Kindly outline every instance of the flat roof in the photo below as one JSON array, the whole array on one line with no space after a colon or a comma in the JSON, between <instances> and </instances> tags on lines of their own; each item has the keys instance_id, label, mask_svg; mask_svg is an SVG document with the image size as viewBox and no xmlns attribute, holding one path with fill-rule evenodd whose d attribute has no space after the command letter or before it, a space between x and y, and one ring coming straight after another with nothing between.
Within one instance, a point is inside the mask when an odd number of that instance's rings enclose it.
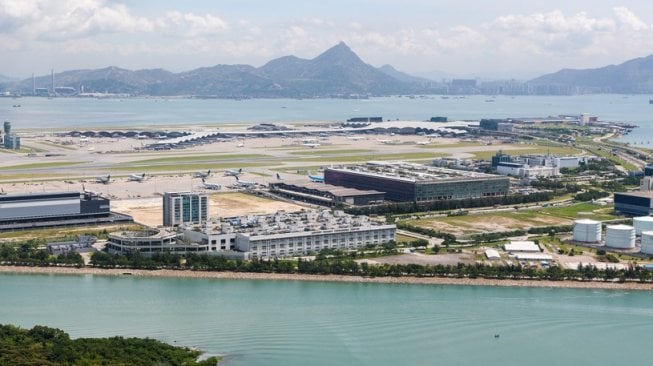
<instances>
[{"instance_id":1,"label":"flat roof","mask_svg":"<svg viewBox=\"0 0 653 366\"><path fill-rule=\"evenodd\" d=\"M289 181L291 182L278 182L284 184L291 186L299 187L333 194L335 196L359 196L379 194L385 194L385 192L378 191L374 190L361 190L353 188L342 187L323 183L305 182L295 182Z\"/></svg>"},{"instance_id":2,"label":"flat roof","mask_svg":"<svg viewBox=\"0 0 653 366\"><path fill-rule=\"evenodd\" d=\"M325 170L344 172L365 176L376 177L401 181L412 183L432 183L452 181L477 180L495 179L499 180L509 179L504 176L457 169L453 169L399 161L395 162L381 161L369 161L365 164L337 167L330 167Z\"/></svg>"},{"instance_id":3,"label":"flat roof","mask_svg":"<svg viewBox=\"0 0 653 366\"><path fill-rule=\"evenodd\" d=\"M649 198L653 198L653 191L636 191L632 192L615 192L614 194L615 196L619 195L628 196L642 197Z\"/></svg>"},{"instance_id":4,"label":"flat roof","mask_svg":"<svg viewBox=\"0 0 653 366\"><path fill-rule=\"evenodd\" d=\"M512 241L509 243L504 245L504 250L511 252L539 252L541 248L532 241Z\"/></svg>"},{"instance_id":5,"label":"flat roof","mask_svg":"<svg viewBox=\"0 0 653 366\"><path fill-rule=\"evenodd\" d=\"M47 192L13 193L9 193L4 195L0 195L0 201L28 200L33 199L58 198L67 197L74 198L72 197L80 198L82 193L75 191L57 191L55 192Z\"/></svg>"}]
</instances>

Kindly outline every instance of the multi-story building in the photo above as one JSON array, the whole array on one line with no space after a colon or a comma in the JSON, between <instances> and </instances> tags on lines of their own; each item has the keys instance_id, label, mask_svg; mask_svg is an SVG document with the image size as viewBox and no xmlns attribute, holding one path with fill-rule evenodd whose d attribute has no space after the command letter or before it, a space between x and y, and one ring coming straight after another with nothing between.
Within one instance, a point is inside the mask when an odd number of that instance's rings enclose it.
<instances>
[{"instance_id":1,"label":"multi-story building","mask_svg":"<svg viewBox=\"0 0 653 366\"><path fill-rule=\"evenodd\" d=\"M653 215L653 191L642 191L638 192L614 192L614 210L624 214L638 216L646 216Z\"/></svg>"},{"instance_id":2,"label":"multi-story building","mask_svg":"<svg viewBox=\"0 0 653 366\"><path fill-rule=\"evenodd\" d=\"M416 202L436 200L475 198L507 195L509 191L509 178L496 175L401 162L377 162L338 168L327 168L324 173L325 183L364 190L374 190L386 193L386 199L396 201L412 201Z\"/></svg>"},{"instance_id":3,"label":"multi-story building","mask_svg":"<svg viewBox=\"0 0 653 366\"><path fill-rule=\"evenodd\" d=\"M107 242L106 247L108 252L114 254L122 254L133 251L137 251L147 256L157 253L165 252L177 254L200 253L204 253L208 252L208 245L200 243L190 242L179 237L179 234L175 231L166 229L160 230L151 228L139 231L123 231L110 233Z\"/></svg>"},{"instance_id":4,"label":"multi-story building","mask_svg":"<svg viewBox=\"0 0 653 366\"><path fill-rule=\"evenodd\" d=\"M209 245L211 251L234 251L243 253L250 258L267 258L303 255L310 253L316 253L326 248L345 250L351 250L370 245L376 245L395 240L396 226L379 223L371 220L366 216L352 216L340 211L313 210L290 213L282 211L269 215L246 216L226 219L210 228L202 235L198 235L189 230L184 235L199 237Z\"/></svg>"},{"instance_id":5,"label":"multi-story building","mask_svg":"<svg viewBox=\"0 0 653 366\"><path fill-rule=\"evenodd\" d=\"M0 230L15 230L27 227L48 227L68 225L80 225L92 223L117 222L133 221L130 216L110 212L110 200L90 192L40 192L25 194L10 194L0 195Z\"/></svg>"},{"instance_id":6,"label":"multi-story building","mask_svg":"<svg viewBox=\"0 0 653 366\"><path fill-rule=\"evenodd\" d=\"M395 240L396 226L374 222L366 216L352 216L341 211L313 210L290 213L282 211L269 215L255 215L227 218L215 223L210 223L200 228L187 229L182 233L166 230L151 229L137 232L118 232L110 234L107 246L110 253L123 253L137 250L147 255L158 252L167 252L179 254L200 253L246 259L253 258L271 258L304 255L318 252L326 248L345 250L352 250L369 245L377 245Z\"/></svg>"},{"instance_id":7,"label":"multi-story building","mask_svg":"<svg viewBox=\"0 0 653 366\"><path fill-rule=\"evenodd\" d=\"M165 192L163 196L163 226L177 226L183 224L201 224L207 221L208 213L208 195L189 192Z\"/></svg>"}]
</instances>

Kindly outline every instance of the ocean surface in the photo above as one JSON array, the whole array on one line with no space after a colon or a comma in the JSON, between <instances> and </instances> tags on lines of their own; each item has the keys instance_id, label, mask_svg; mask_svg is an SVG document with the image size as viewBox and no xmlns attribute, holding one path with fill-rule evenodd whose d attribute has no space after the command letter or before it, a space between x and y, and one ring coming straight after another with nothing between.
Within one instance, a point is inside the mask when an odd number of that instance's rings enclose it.
<instances>
[{"instance_id":1,"label":"ocean surface","mask_svg":"<svg viewBox=\"0 0 653 366\"><path fill-rule=\"evenodd\" d=\"M601 120L653 125L653 104L647 103L650 97L646 95L590 95L568 96L454 96L392 97L361 99L251 99L247 100L148 98L104 99L82 98L0 98L0 118L11 121L16 128L59 128L121 126L160 126L194 124L205 124L209 125L244 122L292 122L315 121L341 122L349 118L359 116L380 116L387 120L427 120L433 116L446 116L451 120L477 120L483 118L526 117L540 117L587 113L598 116Z\"/></svg>"},{"instance_id":2,"label":"ocean surface","mask_svg":"<svg viewBox=\"0 0 653 366\"><path fill-rule=\"evenodd\" d=\"M54 275L22 275L0 274L0 322L29 327L39 324L62 328L75 337L136 336L154 338L177 345L198 347L210 355L226 355L224 366L285 365L372 365L376 366L417 365L574 365L603 365L650 364L649 350L653 328L653 293L599 290L376 284L280 281L179 279Z\"/></svg>"}]
</instances>

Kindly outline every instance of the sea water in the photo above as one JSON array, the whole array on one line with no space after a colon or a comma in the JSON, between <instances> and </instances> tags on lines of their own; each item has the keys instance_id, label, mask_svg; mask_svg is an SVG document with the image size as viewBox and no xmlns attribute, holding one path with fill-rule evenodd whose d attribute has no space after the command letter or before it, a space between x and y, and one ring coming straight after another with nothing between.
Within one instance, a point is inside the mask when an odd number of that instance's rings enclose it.
<instances>
[{"instance_id":1,"label":"sea water","mask_svg":"<svg viewBox=\"0 0 653 366\"><path fill-rule=\"evenodd\" d=\"M224 365L372 365L376 366L391 365L603 365L650 364L649 350L653 328L653 292L641 291L418 285L284 281L110 277L88 275L6 275L0 275L0 322L29 327L40 324L64 329L74 337L103 337L117 335L155 338L172 344L198 347L210 355L225 355Z\"/></svg>"},{"instance_id":2,"label":"sea water","mask_svg":"<svg viewBox=\"0 0 653 366\"><path fill-rule=\"evenodd\" d=\"M304 122L311 121L342 122L351 117L370 116L379 116L387 120L427 120L434 116L445 116L452 120L477 120L483 118L513 118L557 116L562 114L577 115L584 113L597 116L604 121L626 122L651 125L649 130L653 131L653 104L648 103L649 96L644 95L603 95L553 96L450 96L390 97L363 99L252 99L239 100L217 99L151 98L98 99L92 98L0 98L0 118L11 121L15 128L22 129L32 128L119 127L138 126L142 127L157 126L237 123L278 122Z\"/></svg>"}]
</instances>

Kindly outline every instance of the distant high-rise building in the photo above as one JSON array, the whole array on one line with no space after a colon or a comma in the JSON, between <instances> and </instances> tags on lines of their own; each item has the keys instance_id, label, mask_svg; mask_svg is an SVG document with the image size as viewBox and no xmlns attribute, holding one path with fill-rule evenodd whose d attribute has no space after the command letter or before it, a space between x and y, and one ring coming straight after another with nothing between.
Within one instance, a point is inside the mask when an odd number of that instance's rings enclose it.
<instances>
[{"instance_id":1,"label":"distant high-rise building","mask_svg":"<svg viewBox=\"0 0 653 366\"><path fill-rule=\"evenodd\" d=\"M163 226L177 226L183 224L201 224L207 221L208 215L208 196L205 194L200 194L188 192L165 192L163 198Z\"/></svg>"}]
</instances>

